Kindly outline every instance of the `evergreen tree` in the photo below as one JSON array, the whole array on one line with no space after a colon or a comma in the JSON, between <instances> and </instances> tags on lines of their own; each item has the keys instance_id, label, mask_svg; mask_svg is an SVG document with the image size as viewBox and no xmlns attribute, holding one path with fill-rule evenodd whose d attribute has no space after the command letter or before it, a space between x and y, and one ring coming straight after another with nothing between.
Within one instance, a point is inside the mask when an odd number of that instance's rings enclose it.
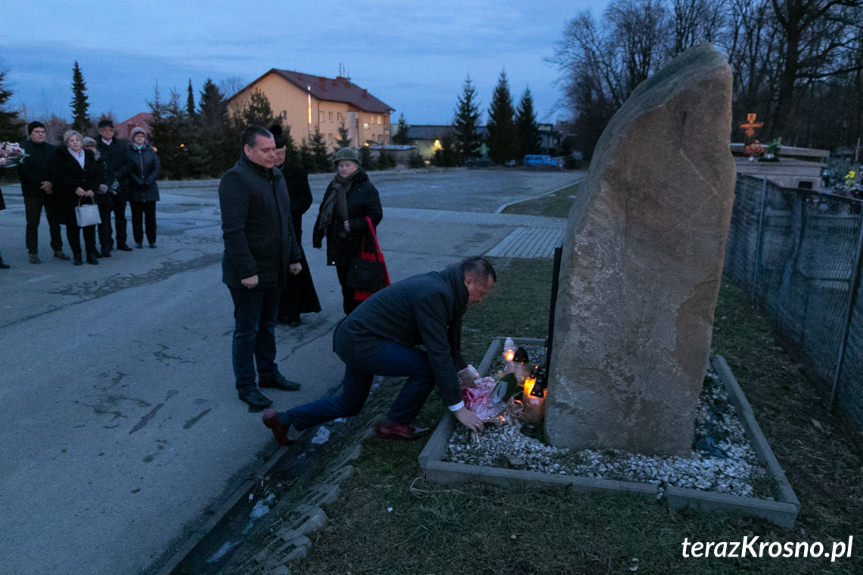
<instances>
[{"instance_id":1,"label":"evergreen tree","mask_svg":"<svg viewBox=\"0 0 863 575\"><path fill-rule=\"evenodd\" d=\"M396 133L392 138L392 143L399 145L406 145L410 144L410 140L408 136L408 126L404 114L402 113L399 118L398 125Z\"/></svg>"},{"instance_id":2,"label":"evergreen tree","mask_svg":"<svg viewBox=\"0 0 863 575\"><path fill-rule=\"evenodd\" d=\"M188 85L187 95L186 112L187 116L191 119L196 117L196 110L194 94L191 80L190 78Z\"/></svg>"},{"instance_id":3,"label":"evergreen tree","mask_svg":"<svg viewBox=\"0 0 863 575\"><path fill-rule=\"evenodd\" d=\"M497 164L503 164L517 158L519 151L518 131L514 119L515 112L513 105L507 78L505 72L501 72L498 83L493 93L491 105L488 112L489 116L487 141L489 158Z\"/></svg>"},{"instance_id":4,"label":"evergreen tree","mask_svg":"<svg viewBox=\"0 0 863 575\"><path fill-rule=\"evenodd\" d=\"M409 167L414 169L425 168L426 166L425 162L419 153L414 150L410 156L408 163Z\"/></svg>"},{"instance_id":5,"label":"evergreen tree","mask_svg":"<svg viewBox=\"0 0 863 575\"><path fill-rule=\"evenodd\" d=\"M190 177L197 174L200 169L192 158L191 141L188 136L190 126L188 119L180 105L180 95L173 90L168 101L161 100L158 85L154 92L154 100L148 103L151 110L152 119L149 123L150 129L150 141L158 150L162 173L167 179L181 179Z\"/></svg>"},{"instance_id":6,"label":"evergreen tree","mask_svg":"<svg viewBox=\"0 0 863 575\"><path fill-rule=\"evenodd\" d=\"M463 93L458 99L458 104L453 123L454 128L455 150L459 164L463 165L468 159L478 157L481 145L481 138L478 132L479 122L479 104L476 100L476 92L469 76L464 84Z\"/></svg>"},{"instance_id":7,"label":"evergreen tree","mask_svg":"<svg viewBox=\"0 0 863 575\"><path fill-rule=\"evenodd\" d=\"M316 172L329 172L331 169L331 164L325 140L320 130L316 127L315 131L311 138L310 146L311 152L314 162Z\"/></svg>"},{"instance_id":8,"label":"evergreen tree","mask_svg":"<svg viewBox=\"0 0 863 575\"><path fill-rule=\"evenodd\" d=\"M441 140L441 147L435 150L431 163L436 166L441 167L453 167L458 165L461 157L457 149L457 144L452 136L446 135Z\"/></svg>"},{"instance_id":9,"label":"evergreen tree","mask_svg":"<svg viewBox=\"0 0 863 575\"><path fill-rule=\"evenodd\" d=\"M314 173L316 169L315 159L307 141L304 138L298 152L297 160L300 167L308 173Z\"/></svg>"},{"instance_id":10,"label":"evergreen tree","mask_svg":"<svg viewBox=\"0 0 863 575\"><path fill-rule=\"evenodd\" d=\"M281 124L281 118L276 118L273 113L269 100L265 94L259 90L255 90L251 95L249 102L244 109L242 113L242 118L246 125L254 124L266 127L275 124Z\"/></svg>"},{"instance_id":11,"label":"evergreen tree","mask_svg":"<svg viewBox=\"0 0 863 575\"><path fill-rule=\"evenodd\" d=\"M372 157L370 149L366 145L359 148L360 167L367 171L375 170L377 168L377 164Z\"/></svg>"},{"instance_id":12,"label":"evergreen tree","mask_svg":"<svg viewBox=\"0 0 863 575\"><path fill-rule=\"evenodd\" d=\"M204 124L211 124L223 125L227 119L227 104L224 96L217 85L209 78L205 82L201 92L199 101L198 114Z\"/></svg>"},{"instance_id":13,"label":"evergreen tree","mask_svg":"<svg viewBox=\"0 0 863 575\"><path fill-rule=\"evenodd\" d=\"M92 125L88 115L89 106L88 99L86 92L86 84L84 78L77 61L75 60L73 70L73 81L72 83L73 97L71 104L73 115L73 119L72 128L85 135Z\"/></svg>"},{"instance_id":14,"label":"evergreen tree","mask_svg":"<svg viewBox=\"0 0 863 575\"><path fill-rule=\"evenodd\" d=\"M204 161L202 169L203 174L215 177L219 176L232 166L240 155L240 131L234 123L229 120L226 100L220 89L209 77L205 82L200 95L195 125L194 138L197 143L197 147Z\"/></svg>"},{"instance_id":15,"label":"evergreen tree","mask_svg":"<svg viewBox=\"0 0 863 575\"><path fill-rule=\"evenodd\" d=\"M291 163L296 164L298 160L298 152L294 141L290 132L290 126L284 126L282 129L282 134L286 142L286 161Z\"/></svg>"},{"instance_id":16,"label":"evergreen tree","mask_svg":"<svg viewBox=\"0 0 863 575\"><path fill-rule=\"evenodd\" d=\"M336 140L336 149L339 149L351 146L351 141L348 130L343 121L338 128L338 136Z\"/></svg>"},{"instance_id":17,"label":"evergreen tree","mask_svg":"<svg viewBox=\"0 0 863 575\"><path fill-rule=\"evenodd\" d=\"M536 120L531 92L527 87L520 100L516 114L516 124L518 132L520 158L529 154L535 154L541 152L541 135Z\"/></svg>"},{"instance_id":18,"label":"evergreen tree","mask_svg":"<svg viewBox=\"0 0 863 575\"><path fill-rule=\"evenodd\" d=\"M14 92L5 85L5 80L6 72L0 69L0 141L18 141L22 136L22 126L23 122L19 119L17 112L5 110L5 107L9 99L13 96Z\"/></svg>"}]
</instances>

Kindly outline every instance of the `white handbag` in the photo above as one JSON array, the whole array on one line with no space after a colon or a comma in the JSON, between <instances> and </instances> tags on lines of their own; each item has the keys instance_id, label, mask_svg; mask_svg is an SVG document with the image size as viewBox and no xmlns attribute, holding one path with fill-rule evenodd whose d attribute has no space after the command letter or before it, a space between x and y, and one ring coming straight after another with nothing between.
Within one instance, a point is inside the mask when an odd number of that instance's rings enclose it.
<instances>
[{"instance_id":1,"label":"white handbag","mask_svg":"<svg viewBox=\"0 0 863 575\"><path fill-rule=\"evenodd\" d=\"M79 227L86 227L96 225L101 223L101 220L97 204L81 204L79 199L79 205L75 207L76 220Z\"/></svg>"}]
</instances>

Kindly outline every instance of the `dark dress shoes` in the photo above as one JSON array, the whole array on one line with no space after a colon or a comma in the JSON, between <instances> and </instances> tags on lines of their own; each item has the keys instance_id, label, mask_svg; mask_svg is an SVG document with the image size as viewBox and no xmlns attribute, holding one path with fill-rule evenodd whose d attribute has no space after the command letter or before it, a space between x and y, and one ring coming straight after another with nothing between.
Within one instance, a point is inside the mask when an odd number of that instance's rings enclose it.
<instances>
[{"instance_id":1,"label":"dark dress shoes","mask_svg":"<svg viewBox=\"0 0 863 575\"><path fill-rule=\"evenodd\" d=\"M87 255L87 263L93 265L98 265L98 261L96 253L92 253Z\"/></svg>"},{"instance_id":2,"label":"dark dress shoes","mask_svg":"<svg viewBox=\"0 0 863 575\"><path fill-rule=\"evenodd\" d=\"M83 262L81 254L75 254L73 257L73 264L77 266L83 265Z\"/></svg>"},{"instance_id":3,"label":"dark dress shoes","mask_svg":"<svg viewBox=\"0 0 863 575\"><path fill-rule=\"evenodd\" d=\"M117 247L118 250L123 251L132 251L132 248L131 248L127 245L124 243L123 244L119 244Z\"/></svg>"},{"instance_id":4,"label":"dark dress shoes","mask_svg":"<svg viewBox=\"0 0 863 575\"><path fill-rule=\"evenodd\" d=\"M287 391L295 391L301 389L301 384L287 379L280 373L277 372L274 377L265 379L266 378L259 377L258 385L262 388L272 388Z\"/></svg>"},{"instance_id":5,"label":"dark dress shoes","mask_svg":"<svg viewBox=\"0 0 863 575\"><path fill-rule=\"evenodd\" d=\"M62 251L57 250L59 251L55 251L54 256L57 259L66 261L70 259L68 255L67 255Z\"/></svg>"},{"instance_id":6,"label":"dark dress shoes","mask_svg":"<svg viewBox=\"0 0 863 575\"><path fill-rule=\"evenodd\" d=\"M425 428L409 425L385 422L377 423L374 430L376 436L381 439L398 440L414 440L424 436L430 432L430 428Z\"/></svg>"},{"instance_id":7,"label":"dark dress shoes","mask_svg":"<svg viewBox=\"0 0 863 575\"><path fill-rule=\"evenodd\" d=\"M279 420L278 413L272 409L265 409L262 415L263 424L271 430L277 443L283 446L287 446L295 443L289 438L288 433L290 428L290 424L284 424Z\"/></svg>"},{"instance_id":8,"label":"dark dress shoes","mask_svg":"<svg viewBox=\"0 0 863 575\"><path fill-rule=\"evenodd\" d=\"M1 257L0 260L0 269L8 269L11 267L3 261Z\"/></svg>"},{"instance_id":9,"label":"dark dress shoes","mask_svg":"<svg viewBox=\"0 0 863 575\"><path fill-rule=\"evenodd\" d=\"M248 404L250 411L260 411L272 404L272 401L265 396L255 387L247 387L238 389L238 395L240 400Z\"/></svg>"}]
</instances>

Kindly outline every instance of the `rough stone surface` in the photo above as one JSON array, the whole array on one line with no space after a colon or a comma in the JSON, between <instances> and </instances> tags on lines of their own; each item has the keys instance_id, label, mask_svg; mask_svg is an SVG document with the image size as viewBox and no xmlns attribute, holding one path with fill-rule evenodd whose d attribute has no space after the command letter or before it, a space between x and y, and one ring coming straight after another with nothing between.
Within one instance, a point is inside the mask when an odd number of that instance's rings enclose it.
<instances>
[{"instance_id":1,"label":"rough stone surface","mask_svg":"<svg viewBox=\"0 0 863 575\"><path fill-rule=\"evenodd\" d=\"M646 454L689 456L692 450L696 406L707 367L714 311L720 282L736 172L730 150L732 73L724 57L707 44L681 54L661 71L640 85L609 123L597 145L587 178L579 190L564 239L547 404L546 434L553 445L575 449L611 448Z\"/></svg>"}]
</instances>

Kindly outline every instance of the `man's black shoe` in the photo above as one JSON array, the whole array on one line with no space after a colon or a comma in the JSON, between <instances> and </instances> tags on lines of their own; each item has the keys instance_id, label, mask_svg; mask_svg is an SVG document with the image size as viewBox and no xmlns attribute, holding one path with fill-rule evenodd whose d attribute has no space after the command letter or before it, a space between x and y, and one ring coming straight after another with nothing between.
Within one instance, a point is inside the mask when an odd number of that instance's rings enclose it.
<instances>
[{"instance_id":1,"label":"man's black shoe","mask_svg":"<svg viewBox=\"0 0 863 575\"><path fill-rule=\"evenodd\" d=\"M123 251L132 251L132 247L131 249L127 244L123 243L124 244L119 244L117 247L118 250Z\"/></svg>"},{"instance_id":2,"label":"man's black shoe","mask_svg":"<svg viewBox=\"0 0 863 575\"><path fill-rule=\"evenodd\" d=\"M295 391L301 389L301 384L287 379L280 373L278 371L274 377L266 379L259 377L259 387L264 388L273 388L288 391Z\"/></svg>"},{"instance_id":3,"label":"man's black shoe","mask_svg":"<svg viewBox=\"0 0 863 575\"><path fill-rule=\"evenodd\" d=\"M246 402L249 406L249 411L260 411L272 404L272 401L265 396L255 387L239 388L238 395L240 400Z\"/></svg>"}]
</instances>

